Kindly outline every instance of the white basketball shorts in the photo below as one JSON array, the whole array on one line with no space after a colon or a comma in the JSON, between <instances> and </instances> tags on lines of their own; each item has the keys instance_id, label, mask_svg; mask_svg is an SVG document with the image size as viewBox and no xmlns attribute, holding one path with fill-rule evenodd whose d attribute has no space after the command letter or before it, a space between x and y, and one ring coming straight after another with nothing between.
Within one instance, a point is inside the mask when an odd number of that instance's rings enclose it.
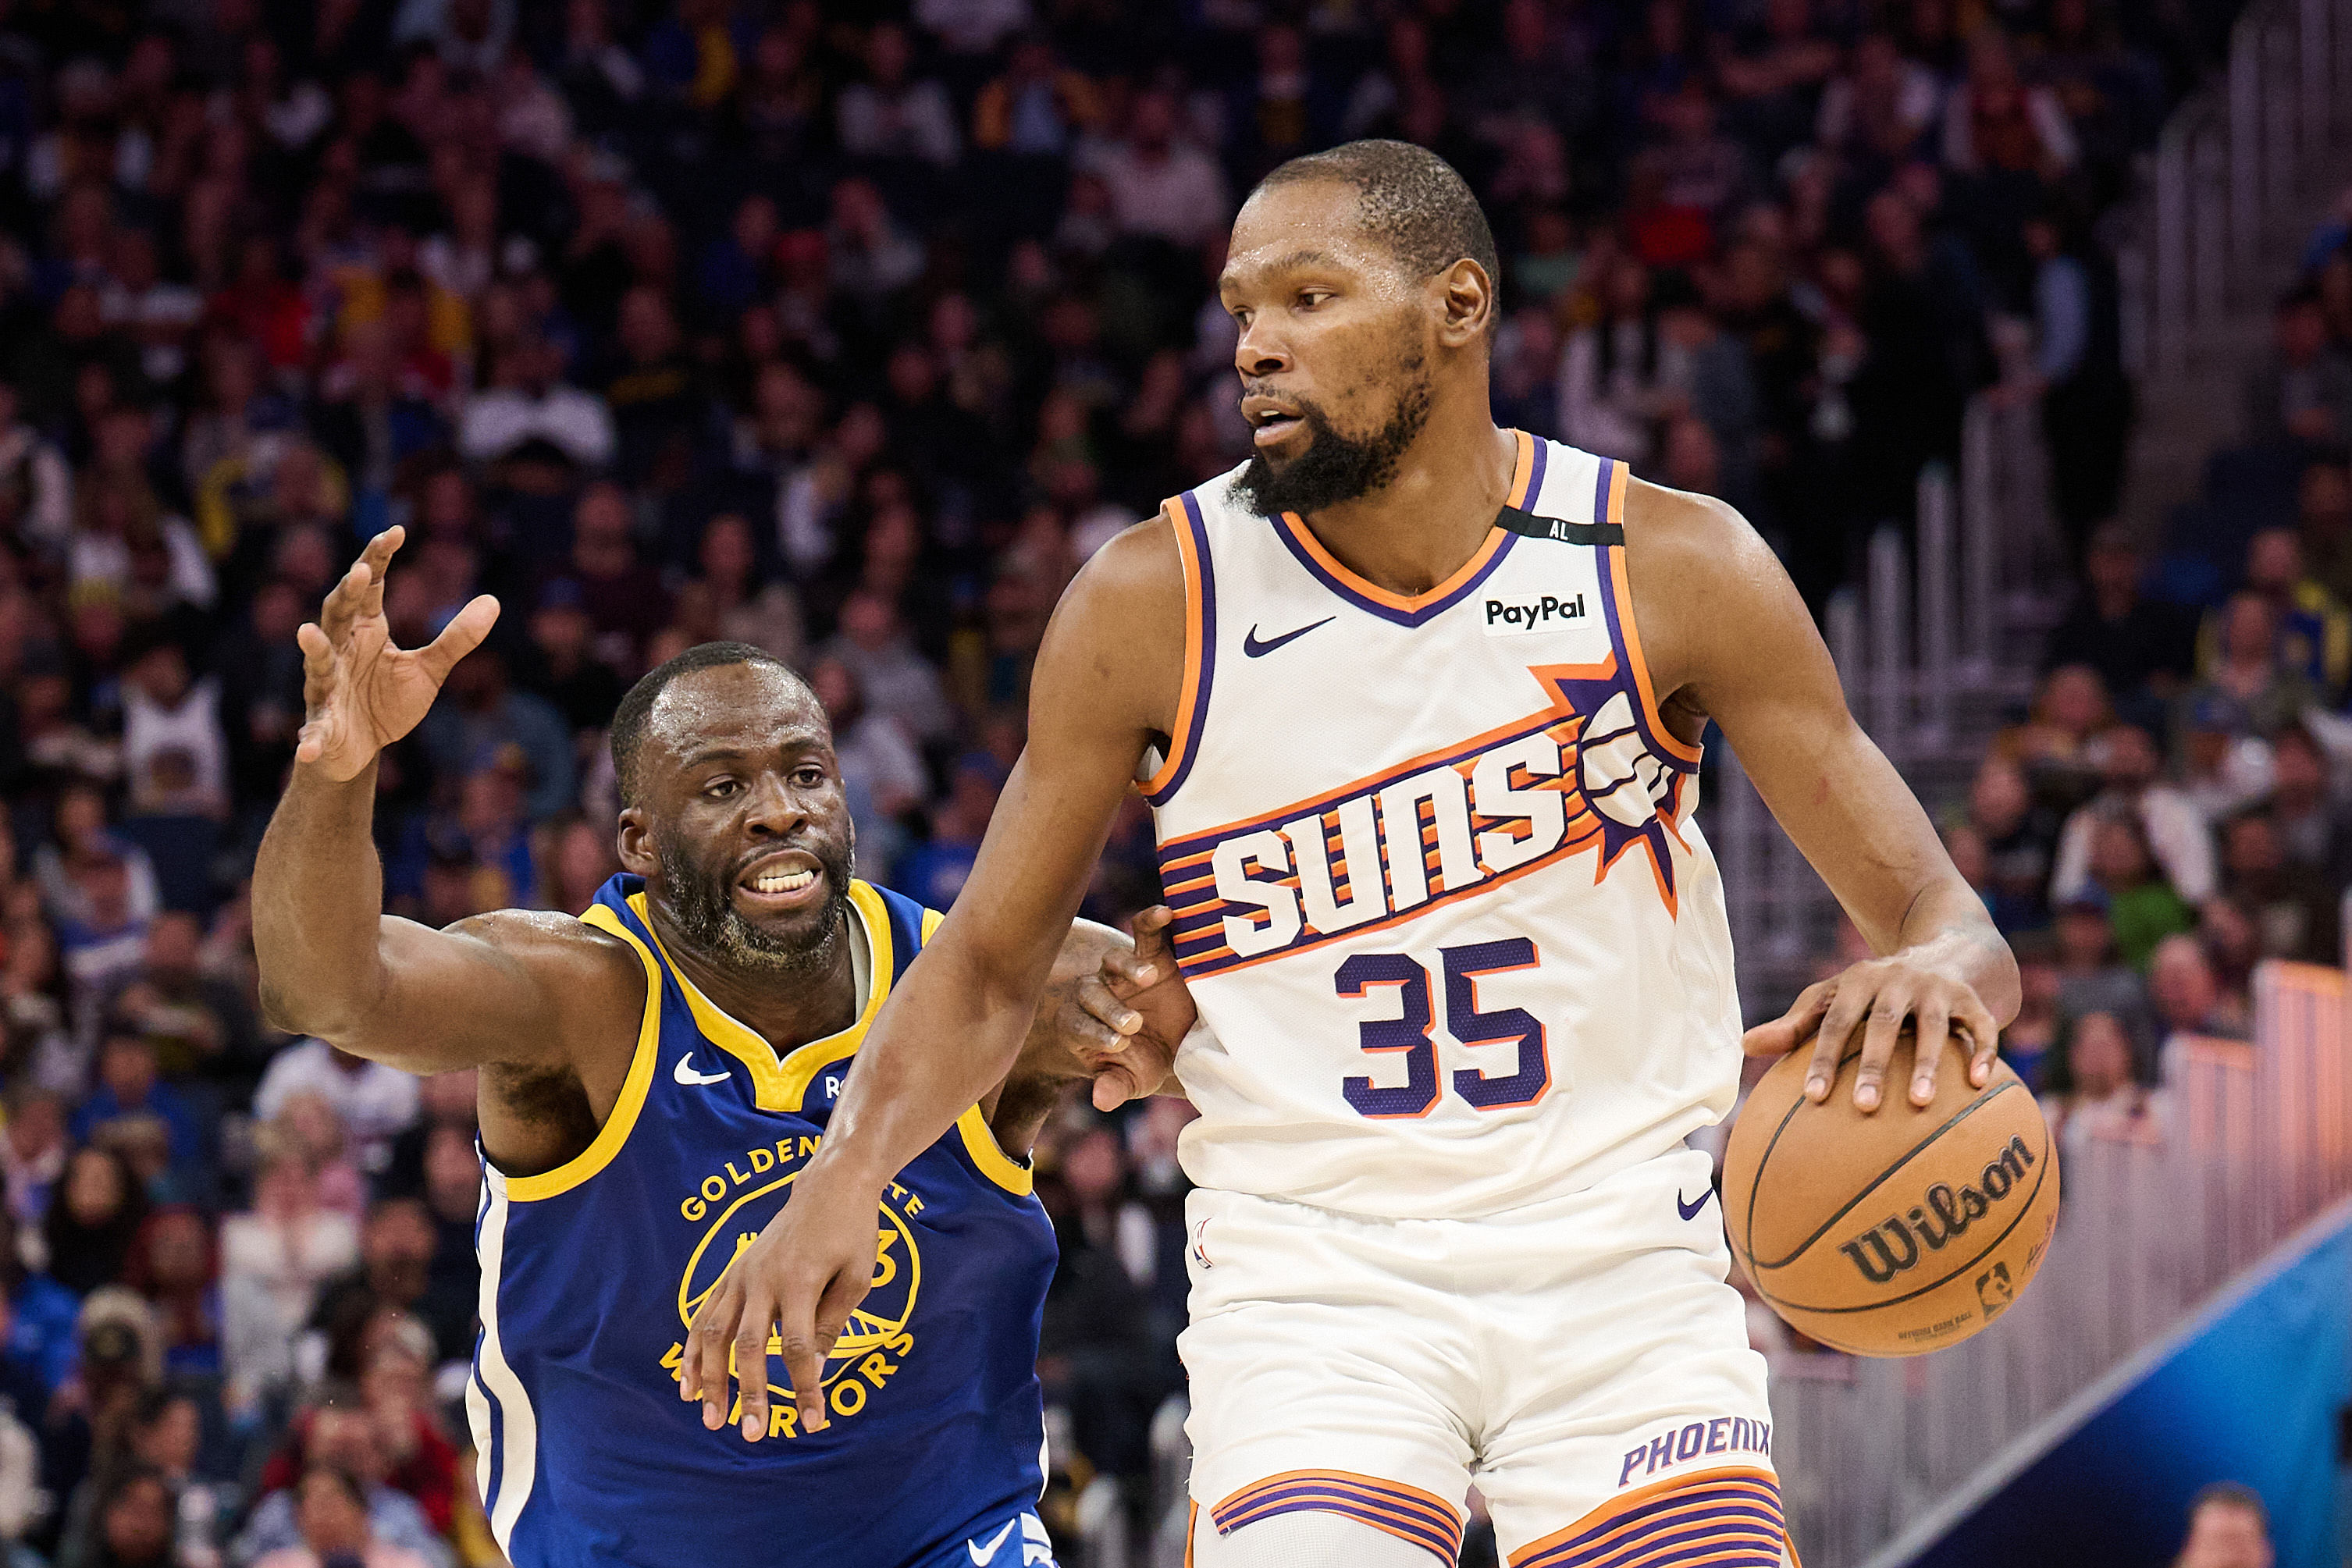
<instances>
[{"instance_id":1,"label":"white basketball shorts","mask_svg":"<svg viewBox=\"0 0 2352 1568\"><path fill-rule=\"evenodd\" d=\"M1191 1324L1179 1343L1191 1380L1195 1539L1215 1531L1220 1557L1240 1557L1252 1522L1302 1510L1343 1513L1454 1562L1473 1479L1488 1503L1502 1556L1511 1568L1592 1568L1706 1562L1712 1568L1781 1568L1785 1543L1762 1358L1748 1347L1742 1300L1726 1282L1729 1257L1706 1155L1683 1148L1564 1197L1473 1220L1377 1219L1231 1192L1198 1191L1189 1198Z\"/></svg>"}]
</instances>

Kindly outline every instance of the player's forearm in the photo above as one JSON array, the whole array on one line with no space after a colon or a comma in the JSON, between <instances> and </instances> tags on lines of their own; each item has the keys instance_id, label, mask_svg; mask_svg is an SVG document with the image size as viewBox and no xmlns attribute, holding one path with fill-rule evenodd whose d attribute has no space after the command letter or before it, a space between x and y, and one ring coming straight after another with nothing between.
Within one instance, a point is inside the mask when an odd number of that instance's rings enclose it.
<instances>
[{"instance_id":1,"label":"player's forearm","mask_svg":"<svg viewBox=\"0 0 2352 1568\"><path fill-rule=\"evenodd\" d=\"M387 977L378 945L383 912L382 873L371 831L377 769L373 761L348 783L331 782L314 768L297 766L258 849L252 895L254 935L263 1013L274 1026L341 1042L383 996Z\"/></svg>"},{"instance_id":2,"label":"player's forearm","mask_svg":"<svg viewBox=\"0 0 2352 1568\"><path fill-rule=\"evenodd\" d=\"M1953 871L1948 871L1920 894L1903 920L1899 946L1917 962L1967 982L2002 1029L2013 1019L2021 1005L2021 986L2014 956L1993 923L1980 897Z\"/></svg>"},{"instance_id":3,"label":"player's forearm","mask_svg":"<svg viewBox=\"0 0 2352 1568\"><path fill-rule=\"evenodd\" d=\"M927 948L887 1001L863 1047L811 1168L821 1166L877 1190L950 1128L961 1114L1007 1081L1027 1039L1054 952L1048 949L1024 974L1000 971L950 940Z\"/></svg>"}]
</instances>

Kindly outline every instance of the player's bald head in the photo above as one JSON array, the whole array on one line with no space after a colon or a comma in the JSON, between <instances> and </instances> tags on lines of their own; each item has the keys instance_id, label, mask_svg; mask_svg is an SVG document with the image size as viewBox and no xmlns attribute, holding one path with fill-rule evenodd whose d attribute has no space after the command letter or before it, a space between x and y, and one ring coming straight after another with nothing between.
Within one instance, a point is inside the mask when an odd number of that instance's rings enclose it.
<instances>
[{"instance_id":1,"label":"player's bald head","mask_svg":"<svg viewBox=\"0 0 2352 1568\"><path fill-rule=\"evenodd\" d=\"M806 683L781 659L753 645L732 641L697 644L648 672L629 689L616 708L608 738L623 806L639 805L646 788L648 745L657 727L675 748L690 735L667 733L673 730L691 731L699 727L696 705L677 700L697 695L693 684L674 695L671 688L702 672L740 666L764 677L761 684L772 687L772 699L785 710L804 710L822 727L825 723L823 706Z\"/></svg>"},{"instance_id":2,"label":"player's bald head","mask_svg":"<svg viewBox=\"0 0 2352 1568\"><path fill-rule=\"evenodd\" d=\"M1480 204L1462 176L1442 157L1412 143L1386 140L1362 140L1286 162L1268 173L1251 194L1305 183L1335 183L1355 191L1362 232L1392 255L1402 270L1415 281L1430 278L1465 258L1479 263L1493 287L1499 276L1499 263L1491 229Z\"/></svg>"}]
</instances>

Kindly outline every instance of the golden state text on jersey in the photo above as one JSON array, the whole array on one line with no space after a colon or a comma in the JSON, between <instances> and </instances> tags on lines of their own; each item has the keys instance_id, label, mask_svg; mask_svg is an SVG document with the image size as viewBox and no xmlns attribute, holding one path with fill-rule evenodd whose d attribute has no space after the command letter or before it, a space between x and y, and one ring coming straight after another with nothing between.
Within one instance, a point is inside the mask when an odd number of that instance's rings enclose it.
<instances>
[{"instance_id":1,"label":"golden state text on jersey","mask_svg":"<svg viewBox=\"0 0 2352 1568\"><path fill-rule=\"evenodd\" d=\"M777 1344L770 1339L770 1437L755 1446L740 1437L740 1406L715 1434L678 1396L678 1369L692 1317L729 1262L778 1213L819 1141L865 1030L938 918L894 894L853 883L849 901L859 1017L849 1030L784 1054L713 1005L671 962L647 920L642 883L625 874L608 882L583 919L629 944L646 969L649 992L635 1052L614 1113L587 1152L547 1175L511 1177L485 1162L485 1196L478 1229L483 1325L467 1393L485 1502L497 1540L518 1568L560 1563L849 1565L978 1563L1021 1568L1050 1561L1050 1546L1034 1517L1045 1435L1034 1365L1040 1314L1056 1256L1050 1224L1030 1190L1029 1170L1001 1153L976 1107L890 1184L878 1208L873 1285L824 1368L830 1427L803 1433Z\"/></svg>"},{"instance_id":2,"label":"golden state text on jersey","mask_svg":"<svg viewBox=\"0 0 2352 1568\"><path fill-rule=\"evenodd\" d=\"M1352 574L1297 516L1265 519L1238 503L1231 475L1168 503L1188 586L1186 666L1175 736L1143 788L1151 805L1180 964L1203 1016L1177 1065L1202 1117L1184 1134L1184 1163L1196 1183L1364 1213L1427 1218L1486 1214L1580 1186L1661 1152L1729 1109L1737 1085L1738 1022L1719 877L1694 815L1700 753L1663 724L1635 627L1624 559L1625 465L1520 434L1509 497L1480 547L1453 577L1418 596L1390 592Z\"/></svg>"}]
</instances>

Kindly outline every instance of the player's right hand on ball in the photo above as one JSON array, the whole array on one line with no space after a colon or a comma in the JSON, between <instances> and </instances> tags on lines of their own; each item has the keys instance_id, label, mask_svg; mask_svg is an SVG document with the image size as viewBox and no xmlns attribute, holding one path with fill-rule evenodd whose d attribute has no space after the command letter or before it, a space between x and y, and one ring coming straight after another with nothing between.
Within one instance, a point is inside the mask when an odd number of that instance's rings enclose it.
<instances>
[{"instance_id":1,"label":"player's right hand on ball","mask_svg":"<svg viewBox=\"0 0 2352 1568\"><path fill-rule=\"evenodd\" d=\"M384 571L405 535L397 525L376 535L324 601L320 620L299 628L297 639L304 657L305 721L299 733L295 759L339 783L356 778L383 749L412 730L427 711L451 668L482 642L499 616L497 600L483 594L467 603L428 646L410 652L393 644L384 609Z\"/></svg>"},{"instance_id":2,"label":"player's right hand on ball","mask_svg":"<svg viewBox=\"0 0 2352 1568\"><path fill-rule=\"evenodd\" d=\"M877 1268L879 1186L825 1167L821 1151L794 1180L791 1200L731 1262L694 1315L680 1368L680 1398L699 1403L705 1429L716 1431L727 1424L730 1370L740 1394L740 1431L748 1442L769 1435L768 1341L775 1328L803 1432L821 1431L829 1424L823 1385L824 1367L852 1312L868 1291Z\"/></svg>"}]
</instances>

